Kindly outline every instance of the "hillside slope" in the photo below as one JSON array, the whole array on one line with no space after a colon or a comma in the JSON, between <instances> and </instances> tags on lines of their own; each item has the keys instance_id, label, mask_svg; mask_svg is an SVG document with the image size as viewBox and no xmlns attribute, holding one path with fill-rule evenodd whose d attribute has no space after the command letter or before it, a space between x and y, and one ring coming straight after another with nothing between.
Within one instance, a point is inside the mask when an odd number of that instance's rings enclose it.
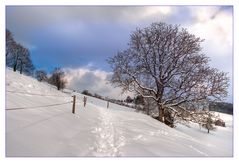
<instances>
[{"instance_id":1,"label":"hillside slope","mask_svg":"<svg viewBox=\"0 0 239 163\"><path fill-rule=\"evenodd\" d=\"M218 131L212 132L209 135L195 127L191 130L182 126L175 129L167 126L159 122L144 114L133 112L132 109L124 107L111 103L109 109L106 108L106 101L88 97L86 108L84 108L82 103L83 95L75 93L77 97L76 102L76 114L71 114L72 104L71 102L73 93L64 93L45 83L41 83L34 79L11 71L7 68L6 73L6 156L232 156L232 119L230 116L228 122L231 126L226 128L218 128Z\"/></svg>"}]
</instances>

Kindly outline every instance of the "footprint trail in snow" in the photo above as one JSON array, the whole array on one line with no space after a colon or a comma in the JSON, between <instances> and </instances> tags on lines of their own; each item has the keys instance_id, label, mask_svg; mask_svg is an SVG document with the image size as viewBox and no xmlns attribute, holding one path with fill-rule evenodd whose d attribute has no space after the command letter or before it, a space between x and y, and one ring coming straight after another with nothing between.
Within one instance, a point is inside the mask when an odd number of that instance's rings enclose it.
<instances>
[{"instance_id":1,"label":"footprint trail in snow","mask_svg":"<svg viewBox=\"0 0 239 163\"><path fill-rule=\"evenodd\" d=\"M100 114L98 118L99 122L99 126L93 129L92 133L96 134L97 141L95 142L95 146L90 149L93 150L94 155L101 156L121 156L122 154L120 150L121 147L125 145L125 140L126 140L122 133L115 124L114 121L115 121L114 118L113 114L108 110L103 108L99 108L99 110ZM117 125L121 124L119 123L121 122L117 122Z\"/></svg>"}]
</instances>

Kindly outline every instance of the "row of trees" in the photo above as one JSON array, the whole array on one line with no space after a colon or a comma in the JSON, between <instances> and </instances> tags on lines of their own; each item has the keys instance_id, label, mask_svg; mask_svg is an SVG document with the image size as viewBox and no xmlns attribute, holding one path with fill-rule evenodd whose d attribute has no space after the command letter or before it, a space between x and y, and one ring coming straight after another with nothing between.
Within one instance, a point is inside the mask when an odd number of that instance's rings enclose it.
<instances>
[{"instance_id":1,"label":"row of trees","mask_svg":"<svg viewBox=\"0 0 239 163\"><path fill-rule=\"evenodd\" d=\"M13 35L9 30L6 30L6 64L8 67L12 67L14 72L15 71L18 70L22 74L23 72L29 75L33 75L35 68L32 62L29 49L28 49L19 43L18 43L14 40Z\"/></svg>"},{"instance_id":2,"label":"row of trees","mask_svg":"<svg viewBox=\"0 0 239 163\"><path fill-rule=\"evenodd\" d=\"M14 38L12 33L7 29L6 32L6 66L13 68L13 72L18 70L21 74L24 73L28 75L34 76L34 74L38 81L45 81L51 84L56 86L58 90L65 88L66 82L64 78L65 75L63 71L59 68L55 68L51 75L48 78L46 71L42 70L36 70L31 59L30 53L29 49L28 49L19 43L16 42Z\"/></svg>"},{"instance_id":3,"label":"row of trees","mask_svg":"<svg viewBox=\"0 0 239 163\"><path fill-rule=\"evenodd\" d=\"M60 90L65 88L67 82L65 78L64 80L65 75L64 71L61 70L61 68L55 68L51 75L49 76L51 77L48 77L46 71L42 70L38 70L35 72L35 76L37 80L41 82L44 81L57 87L57 90Z\"/></svg>"},{"instance_id":4,"label":"row of trees","mask_svg":"<svg viewBox=\"0 0 239 163\"><path fill-rule=\"evenodd\" d=\"M150 101L150 105L155 104L158 111L158 119L165 124L165 114L174 114L178 108L188 109L184 106L191 106L196 108L198 104L210 100L212 101L217 100L219 101L223 99L227 96L227 90L229 83L229 79L227 73L218 70L209 66L209 58L203 54L201 44L204 40L189 33L186 29L182 28L178 25L170 25L163 23L154 23L147 27L142 29L138 28L131 35L128 49L119 52L114 56L108 59L108 62L111 66L113 73L111 80L112 84L122 88L123 92L129 91L142 96L146 101Z\"/></svg>"}]
</instances>

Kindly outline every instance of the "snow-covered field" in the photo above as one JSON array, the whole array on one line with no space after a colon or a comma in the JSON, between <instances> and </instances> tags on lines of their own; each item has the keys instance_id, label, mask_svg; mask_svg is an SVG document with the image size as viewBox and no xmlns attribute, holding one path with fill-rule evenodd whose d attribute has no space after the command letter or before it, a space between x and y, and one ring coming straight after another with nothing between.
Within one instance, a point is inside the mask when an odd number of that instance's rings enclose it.
<instances>
[{"instance_id":1,"label":"snow-covered field","mask_svg":"<svg viewBox=\"0 0 239 163\"><path fill-rule=\"evenodd\" d=\"M233 133L232 116L224 114L220 114L226 122L226 128L218 127L216 131L212 131L208 134L206 130L202 129L195 125L191 125L191 128L181 125L176 128L171 128L148 116L143 114L134 112L131 108L124 107L110 103L108 110L106 101L88 97L87 103L85 109L83 106L83 95L75 93L66 93L58 91L53 87L45 83L41 83L34 79L11 71L7 68L6 73L6 155L9 156L233 156ZM76 114L72 114L72 94L77 95L76 104Z\"/></svg>"}]
</instances>

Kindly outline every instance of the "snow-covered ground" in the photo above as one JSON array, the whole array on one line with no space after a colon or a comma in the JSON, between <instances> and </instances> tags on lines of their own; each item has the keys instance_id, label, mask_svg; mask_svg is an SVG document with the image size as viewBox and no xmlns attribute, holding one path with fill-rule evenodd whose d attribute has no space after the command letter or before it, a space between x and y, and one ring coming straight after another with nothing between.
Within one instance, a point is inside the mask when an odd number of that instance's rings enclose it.
<instances>
[{"instance_id":1,"label":"snow-covered ground","mask_svg":"<svg viewBox=\"0 0 239 163\"><path fill-rule=\"evenodd\" d=\"M148 116L143 114L134 112L131 108L121 106L110 103L108 110L106 101L88 97L87 103L85 109L83 106L83 95L76 93L64 93L45 83L41 83L34 79L11 71L7 68L6 73L6 155L9 156L233 156L233 144L232 139L233 133L232 116L221 113L222 119L226 120L226 128L218 127L216 131L212 131L208 134L205 129L200 130L198 126L193 125L189 128L179 124L177 128L171 128ZM77 95L76 104L76 114L72 114L72 94Z\"/></svg>"}]
</instances>

